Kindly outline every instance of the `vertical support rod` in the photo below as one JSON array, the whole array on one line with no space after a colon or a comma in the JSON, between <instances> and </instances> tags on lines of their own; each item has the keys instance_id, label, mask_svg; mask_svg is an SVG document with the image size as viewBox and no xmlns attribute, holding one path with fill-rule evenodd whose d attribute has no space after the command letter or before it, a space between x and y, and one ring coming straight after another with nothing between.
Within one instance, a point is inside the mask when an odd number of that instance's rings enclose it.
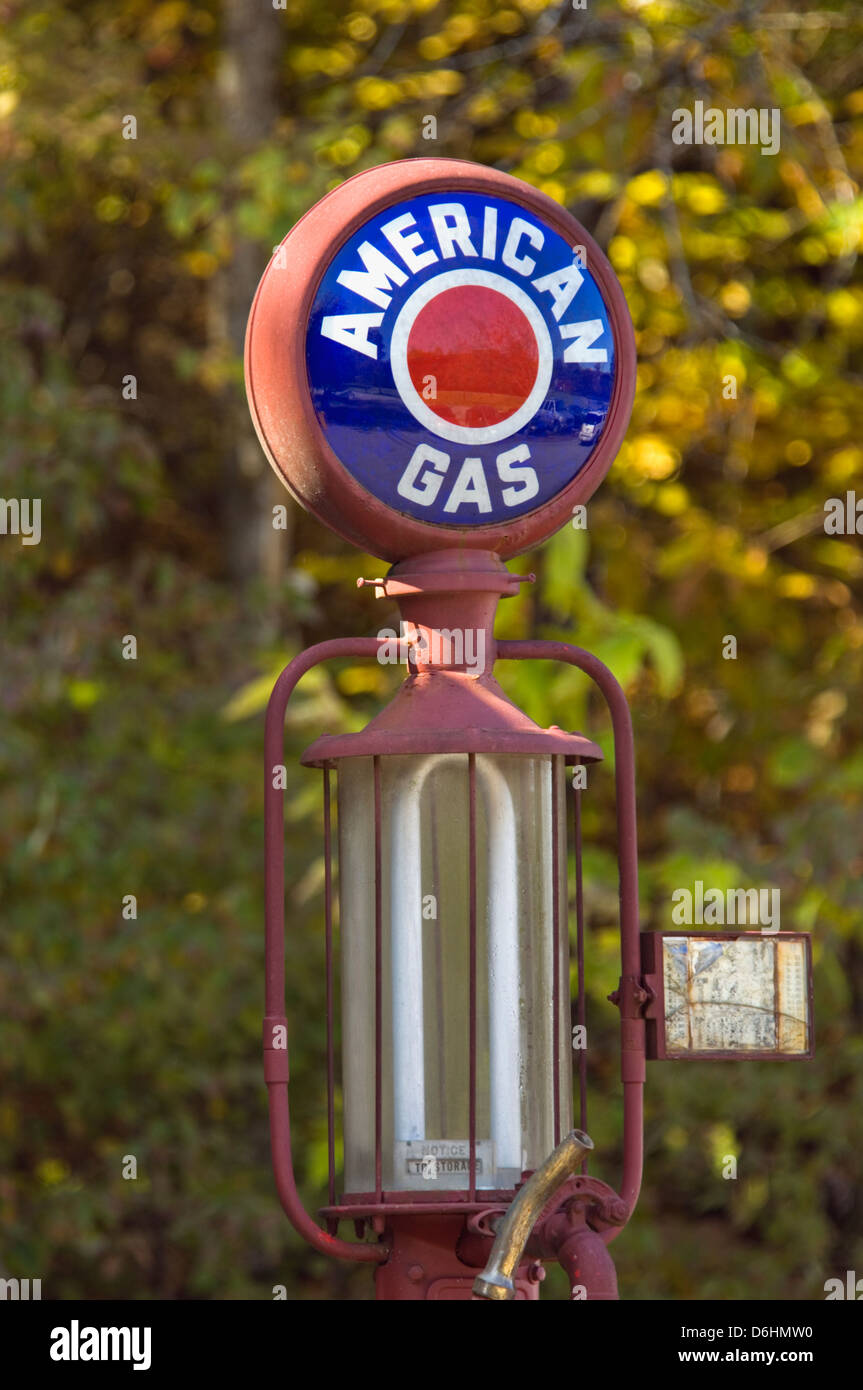
<instances>
[{"instance_id":1,"label":"vertical support rod","mask_svg":"<svg viewBox=\"0 0 863 1390\"><path fill-rule=\"evenodd\" d=\"M382 824L380 759L377 755L373 759L374 815L374 877L375 899L375 1116L375 1199L379 1204L382 1200Z\"/></svg>"},{"instance_id":2,"label":"vertical support rod","mask_svg":"<svg viewBox=\"0 0 863 1390\"><path fill-rule=\"evenodd\" d=\"M292 1161L288 1088L289 1074L285 1009L285 945L284 790L273 774L284 765L284 723L287 703L301 676L326 659L376 656L380 643L376 638L346 638L320 643L297 656L281 673L273 689L266 713L264 775L266 969L265 1014L263 1027L264 1071L269 1097L271 1149L275 1181L283 1209L297 1231L318 1251L347 1260L379 1263L389 1256L386 1244L351 1244L320 1228L303 1206L296 1185Z\"/></svg>"},{"instance_id":3,"label":"vertical support rod","mask_svg":"<svg viewBox=\"0 0 863 1390\"><path fill-rule=\"evenodd\" d=\"M586 1039L586 1010L583 887L581 816L581 788L574 788L573 832L575 860L576 916L576 945L578 978L577 1001L577 1023L583 1031L580 1036ZM587 1131L587 1054L585 1045L578 1048L579 1102L579 1126L583 1131ZM581 1171L585 1174L588 1170L588 1153L582 1159Z\"/></svg>"},{"instance_id":4,"label":"vertical support rod","mask_svg":"<svg viewBox=\"0 0 863 1390\"><path fill-rule=\"evenodd\" d=\"M328 1152L328 1199L330 1207L335 1205L335 1110L334 1091L335 1087L334 1064L334 994L333 959L331 803L330 768L326 763L322 769L323 787L324 836L325 873L324 884L325 918L326 1024L327 1102ZM331 1234L336 1234L338 1222L332 1219L327 1223Z\"/></svg>"},{"instance_id":5,"label":"vertical support rod","mask_svg":"<svg viewBox=\"0 0 863 1390\"><path fill-rule=\"evenodd\" d=\"M559 808L558 804L560 764L558 758L552 758L551 790L552 883L552 921L553 955L552 978L553 1020L553 1131L555 1148L561 1141L561 1077L560 1054L561 1047L560 1030L561 990L561 940L560 881Z\"/></svg>"},{"instance_id":6,"label":"vertical support rod","mask_svg":"<svg viewBox=\"0 0 863 1390\"><path fill-rule=\"evenodd\" d=\"M469 1095L469 1199L472 1203L476 1199L477 1064L477 895L476 872L477 863L476 840L476 755L470 752L468 759L469 833L468 837L469 859Z\"/></svg>"}]
</instances>

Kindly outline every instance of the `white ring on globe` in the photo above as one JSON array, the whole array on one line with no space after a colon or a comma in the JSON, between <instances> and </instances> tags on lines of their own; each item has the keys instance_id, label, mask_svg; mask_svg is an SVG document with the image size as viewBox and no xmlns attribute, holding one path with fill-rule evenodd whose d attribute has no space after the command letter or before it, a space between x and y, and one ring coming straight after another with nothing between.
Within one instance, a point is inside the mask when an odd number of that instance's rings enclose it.
<instances>
[{"instance_id":1,"label":"white ring on globe","mask_svg":"<svg viewBox=\"0 0 863 1390\"><path fill-rule=\"evenodd\" d=\"M440 438L463 445L492 444L511 436L531 420L547 396L554 364L554 358L550 334L541 312L524 290L498 274L482 270L465 269L445 272L433 277L412 293L403 306L393 328L390 349L390 361L395 384L403 403L417 421ZM493 425L476 428L458 425L442 418L429 407L416 390L409 371L407 357L410 332L421 310L439 294L447 290L466 286L479 286L500 292L521 310L533 330L538 350L538 361L536 377L529 395L513 414Z\"/></svg>"}]
</instances>

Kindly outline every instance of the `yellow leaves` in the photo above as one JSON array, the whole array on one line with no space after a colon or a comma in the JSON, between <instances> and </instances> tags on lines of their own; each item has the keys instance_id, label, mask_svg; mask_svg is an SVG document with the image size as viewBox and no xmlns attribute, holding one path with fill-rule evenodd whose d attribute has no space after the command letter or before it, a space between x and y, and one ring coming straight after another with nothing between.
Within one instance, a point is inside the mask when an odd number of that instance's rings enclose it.
<instances>
[{"instance_id":1,"label":"yellow leaves","mask_svg":"<svg viewBox=\"0 0 863 1390\"><path fill-rule=\"evenodd\" d=\"M814 747L825 747L830 741L834 733L833 724L847 709L847 697L843 691L835 689L828 689L819 693L811 702L806 730L807 739Z\"/></svg>"},{"instance_id":2,"label":"yellow leaves","mask_svg":"<svg viewBox=\"0 0 863 1390\"><path fill-rule=\"evenodd\" d=\"M418 52L421 57L430 61L438 61L449 56L452 50L442 34L424 37L418 44Z\"/></svg>"},{"instance_id":3,"label":"yellow leaves","mask_svg":"<svg viewBox=\"0 0 863 1390\"><path fill-rule=\"evenodd\" d=\"M528 162L539 174L546 175L556 172L564 162L565 152L562 144L555 141L538 146L533 152Z\"/></svg>"},{"instance_id":4,"label":"yellow leaves","mask_svg":"<svg viewBox=\"0 0 863 1390\"><path fill-rule=\"evenodd\" d=\"M736 1186L735 1194L739 1198L734 1212L735 1224L742 1229L752 1222L767 1203L769 1198L769 1185L767 1177L759 1175L746 1178Z\"/></svg>"},{"instance_id":5,"label":"yellow leaves","mask_svg":"<svg viewBox=\"0 0 863 1390\"><path fill-rule=\"evenodd\" d=\"M358 56L357 50L352 44L344 43L325 47L298 47L291 53L291 64L298 77L312 77L318 74L333 77L340 77L349 73L356 63ZM377 81L381 79L367 79Z\"/></svg>"},{"instance_id":6,"label":"yellow leaves","mask_svg":"<svg viewBox=\"0 0 863 1390\"><path fill-rule=\"evenodd\" d=\"M650 292L659 293L669 286L669 276L667 268L663 262L655 258L647 257L638 263L637 270L638 279Z\"/></svg>"},{"instance_id":7,"label":"yellow leaves","mask_svg":"<svg viewBox=\"0 0 863 1390\"><path fill-rule=\"evenodd\" d=\"M325 149L320 152L319 157L338 167L347 167L355 163L371 141L370 131L364 126L358 124L350 127L341 135L330 143Z\"/></svg>"},{"instance_id":8,"label":"yellow leaves","mask_svg":"<svg viewBox=\"0 0 863 1390\"><path fill-rule=\"evenodd\" d=\"M827 312L830 319L837 327L845 329L852 328L863 321L863 293L859 290L839 289L831 292L827 297Z\"/></svg>"},{"instance_id":9,"label":"yellow leaves","mask_svg":"<svg viewBox=\"0 0 863 1390\"><path fill-rule=\"evenodd\" d=\"M455 15L448 19L444 29L449 40L455 44L460 44L474 37L480 28L479 19L473 15L463 13Z\"/></svg>"},{"instance_id":10,"label":"yellow leaves","mask_svg":"<svg viewBox=\"0 0 863 1390\"><path fill-rule=\"evenodd\" d=\"M387 689L388 683L383 667L377 662L368 662L362 665L350 666L338 674L336 683L340 691L347 696L366 694L380 695Z\"/></svg>"},{"instance_id":11,"label":"yellow leaves","mask_svg":"<svg viewBox=\"0 0 863 1390\"><path fill-rule=\"evenodd\" d=\"M665 1131L664 1140L665 1148L672 1153L679 1153L686 1149L688 1142L688 1133L680 1124L673 1124Z\"/></svg>"},{"instance_id":12,"label":"yellow leaves","mask_svg":"<svg viewBox=\"0 0 863 1390\"><path fill-rule=\"evenodd\" d=\"M182 902L184 909L192 914L197 915L206 907L208 900L205 894L198 891L191 891L184 896Z\"/></svg>"},{"instance_id":13,"label":"yellow leaves","mask_svg":"<svg viewBox=\"0 0 863 1390\"><path fill-rule=\"evenodd\" d=\"M438 96L448 96L457 94L462 88L464 81L462 75L454 71L440 69L422 75L423 95Z\"/></svg>"},{"instance_id":14,"label":"yellow leaves","mask_svg":"<svg viewBox=\"0 0 863 1390\"><path fill-rule=\"evenodd\" d=\"M826 480L833 484L842 484L858 478L863 474L863 451L855 445L840 449L828 459L826 467Z\"/></svg>"},{"instance_id":15,"label":"yellow leaves","mask_svg":"<svg viewBox=\"0 0 863 1390\"><path fill-rule=\"evenodd\" d=\"M167 0L167 2L157 5L150 13L147 18L143 29L143 33L147 40L158 40L179 29L184 25L190 7L186 0Z\"/></svg>"},{"instance_id":16,"label":"yellow leaves","mask_svg":"<svg viewBox=\"0 0 863 1390\"><path fill-rule=\"evenodd\" d=\"M212 33L216 26L216 17L204 9L195 9L188 15L185 22L187 27L194 33L202 35Z\"/></svg>"},{"instance_id":17,"label":"yellow leaves","mask_svg":"<svg viewBox=\"0 0 863 1390\"><path fill-rule=\"evenodd\" d=\"M620 235L612 238L608 248L609 258L615 269L619 271L625 271L633 269L638 259L638 248L634 240L628 237Z\"/></svg>"},{"instance_id":18,"label":"yellow leaves","mask_svg":"<svg viewBox=\"0 0 863 1390\"><path fill-rule=\"evenodd\" d=\"M421 57L432 62L447 58L478 32L480 26L477 17L466 14L457 14L448 19L442 31L437 34L424 37L418 44L418 51Z\"/></svg>"},{"instance_id":19,"label":"yellow leaves","mask_svg":"<svg viewBox=\"0 0 863 1390\"><path fill-rule=\"evenodd\" d=\"M394 83L377 77L364 77L357 82L355 89L355 98L358 104L367 110L384 110L393 108L404 98L415 100L420 99L450 96L460 91L464 80L458 72L445 69L434 69L427 72L411 74Z\"/></svg>"},{"instance_id":20,"label":"yellow leaves","mask_svg":"<svg viewBox=\"0 0 863 1390\"><path fill-rule=\"evenodd\" d=\"M183 253L181 257L182 262L186 268L194 277L202 279L210 278L216 271L219 263L215 255L208 251L202 249L198 249Z\"/></svg>"},{"instance_id":21,"label":"yellow leaves","mask_svg":"<svg viewBox=\"0 0 863 1390\"><path fill-rule=\"evenodd\" d=\"M40 1162L36 1168L36 1175L39 1181L46 1187L55 1187L61 1185L71 1174L71 1170L64 1160L57 1158L49 1158Z\"/></svg>"},{"instance_id":22,"label":"yellow leaves","mask_svg":"<svg viewBox=\"0 0 863 1390\"><path fill-rule=\"evenodd\" d=\"M800 467L808 463L812 456L812 448L807 440L796 439L789 442L785 449L785 457L792 466Z\"/></svg>"},{"instance_id":23,"label":"yellow leaves","mask_svg":"<svg viewBox=\"0 0 863 1390\"><path fill-rule=\"evenodd\" d=\"M740 317L746 313L750 306L751 298L749 289L740 281L729 281L722 288L719 296L721 304L727 313L735 318Z\"/></svg>"},{"instance_id":24,"label":"yellow leaves","mask_svg":"<svg viewBox=\"0 0 863 1390\"><path fill-rule=\"evenodd\" d=\"M514 10L506 9L492 16L490 22L492 28L499 33L506 35L514 34L522 28L522 19Z\"/></svg>"},{"instance_id":25,"label":"yellow leaves","mask_svg":"<svg viewBox=\"0 0 863 1390\"><path fill-rule=\"evenodd\" d=\"M651 170L643 173L630 180L626 186L626 193L630 200L640 206L656 206L664 200L668 191L668 181L666 176L658 170Z\"/></svg>"},{"instance_id":26,"label":"yellow leaves","mask_svg":"<svg viewBox=\"0 0 863 1390\"><path fill-rule=\"evenodd\" d=\"M268 672L248 682L239 688L223 707L221 711L221 718L227 722L237 722L259 713L266 707L271 692L279 673L287 663L286 659L281 661Z\"/></svg>"},{"instance_id":27,"label":"yellow leaves","mask_svg":"<svg viewBox=\"0 0 863 1390\"><path fill-rule=\"evenodd\" d=\"M794 385L800 387L806 387L815 383L820 378L820 372L813 362L802 352L793 350L784 355L781 361L781 369L784 376Z\"/></svg>"},{"instance_id":28,"label":"yellow leaves","mask_svg":"<svg viewBox=\"0 0 863 1390\"><path fill-rule=\"evenodd\" d=\"M783 157L779 166L779 174L784 183L793 190L798 206L810 220L815 220L823 216L826 210L825 205L806 170L798 161Z\"/></svg>"},{"instance_id":29,"label":"yellow leaves","mask_svg":"<svg viewBox=\"0 0 863 1390\"><path fill-rule=\"evenodd\" d=\"M128 210L128 202L117 194L106 194L97 202L95 210L96 216L99 221L110 224L121 221L125 216Z\"/></svg>"},{"instance_id":30,"label":"yellow leaves","mask_svg":"<svg viewBox=\"0 0 863 1390\"><path fill-rule=\"evenodd\" d=\"M385 110L394 105L400 98L400 90L397 84L378 77L364 77L357 82L355 89L355 96L360 106L368 110Z\"/></svg>"},{"instance_id":31,"label":"yellow leaves","mask_svg":"<svg viewBox=\"0 0 863 1390\"><path fill-rule=\"evenodd\" d=\"M566 190L564 185L558 180L542 180L539 184L540 191L558 203L564 205L566 201Z\"/></svg>"},{"instance_id":32,"label":"yellow leaves","mask_svg":"<svg viewBox=\"0 0 863 1390\"><path fill-rule=\"evenodd\" d=\"M798 126L815 123L825 118L826 113L823 104L819 101L810 100L791 106L785 107L782 114L784 119L788 119L793 125Z\"/></svg>"},{"instance_id":33,"label":"yellow leaves","mask_svg":"<svg viewBox=\"0 0 863 1390\"><path fill-rule=\"evenodd\" d=\"M715 214L725 208L727 201L725 192L717 180L708 175L696 174L683 174L674 176L672 184L674 195L678 203L699 216Z\"/></svg>"},{"instance_id":34,"label":"yellow leaves","mask_svg":"<svg viewBox=\"0 0 863 1390\"><path fill-rule=\"evenodd\" d=\"M690 507L690 496L686 488L678 483L667 483L666 485L658 489L654 503L655 509L662 514L671 517L681 515Z\"/></svg>"},{"instance_id":35,"label":"yellow leaves","mask_svg":"<svg viewBox=\"0 0 863 1390\"><path fill-rule=\"evenodd\" d=\"M573 183L573 192L590 198L607 199L613 196L617 190L619 181L616 176L605 170L595 169L578 176Z\"/></svg>"},{"instance_id":36,"label":"yellow leaves","mask_svg":"<svg viewBox=\"0 0 863 1390\"><path fill-rule=\"evenodd\" d=\"M748 546L743 554L741 567L744 577L755 579L763 576L766 571L768 558L765 550L758 546Z\"/></svg>"},{"instance_id":37,"label":"yellow leaves","mask_svg":"<svg viewBox=\"0 0 863 1390\"><path fill-rule=\"evenodd\" d=\"M630 465L640 477L658 482L670 477L680 465L680 456L677 450L661 436L654 434L645 434L634 438L628 452Z\"/></svg>"},{"instance_id":38,"label":"yellow leaves","mask_svg":"<svg viewBox=\"0 0 863 1390\"><path fill-rule=\"evenodd\" d=\"M488 125L499 117L501 109L499 99L493 92L483 91L476 96L468 106L468 114L470 119L478 125Z\"/></svg>"},{"instance_id":39,"label":"yellow leaves","mask_svg":"<svg viewBox=\"0 0 863 1390\"><path fill-rule=\"evenodd\" d=\"M826 689L813 698L810 708L810 714L812 718L824 719L832 722L845 712L847 705L847 696L843 691L836 689Z\"/></svg>"},{"instance_id":40,"label":"yellow leaves","mask_svg":"<svg viewBox=\"0 0 863 1390\"><path fill-rule=\"evenodd\" d=\"M747 368L743 359L737 355L725 354L719 358L718 367L719 379L723 382L728 375L735 376L738 394L747 379Z\"/></svg>"},{"instance_id":41,"label":"yellow leaves","mask_svg":"<svg viewBox=\"0 0 863 1390\"><path fill-rule=\"evenodd\" d=\"M711 215L725 208L726 200L724 192L718 185L710 185L703 183L690 190L688 198L689 205L696 214L703 215Z\"/></svg>"},{"instance_id":42,"label":"yellow leaves","mask_svg":"<svg viewBox=\"0 0 863 1390\"><path fill-rule=\"evenodd\" d=\"M361 43L367 42L374 38L377 32L377 26L372 18L365 14L356 13L348 16L346 23L346 29L351 39Z\"/></svg>"},{"instance_id":43,"label":"yellow leaves","mask_svg":"<svg viewBox=\"0 0 863 1390\"><path fill-rule=\"evenodd\" d=\"M66 690L70 705L79 710L85 711L97 704L104 694L104 687L100 682L75 678L68 681Z\"/></svg>"},{"instance_id":44,"label":"yellow leaves","mask_svg":"<svg viewBox=\"0 0 863 1390\"><path fill-rule=\"evenodd\" d=\"M706 1132L707 1146L710 1157L712 1169L721 1176L728 1156L738 1157L739 1152L739 1145L732 1127L724 1123L718 1123L709 1126Z\"/></svg>"},{"instance_id":45,"label":"yellow leaves","mask_svg":"<svg viewBox=\"0 0 863 1390\"><path fill-rule=\"evenodd\" d=\"M797 571L781 576L777 582L777 592L785 597L801 600L810 599L816 591L816 582L812 575Z\"/></svg>"},{"instance_id":46,"label":"yellow leaves","mask_svg":"<svg viewBox=\"0 0 863 1390\"><path fill-rule=\"evenodd\" d=\"M552 115L535 112L529 109L522 109L516 115L514 123L517 134L526 139L548 138L556 133L559 127L559 120Z\"/></svg>"},{"instance_id":47,"label":"yellow leaves","mask_svg":"<svg viewBox=\"0 0 863 1390\"><path fill-rule=\"evenodd\" d=\"M776 383L765 379L755 392L752 398L753 411L756 418L769 420L775 418L780 408L780 390Z\"/></svg>"},{"instance_id":48,"label":"yellow leaves","mask_svg":"<svg viewBox=\"0 0 863 1390\"><path fill-rule=\"evenodd\" d=\"M13 90L0 91L0 120L3 120L12 114L18 105L20 100L19 93Z\"/></svg>"}]
</instances>

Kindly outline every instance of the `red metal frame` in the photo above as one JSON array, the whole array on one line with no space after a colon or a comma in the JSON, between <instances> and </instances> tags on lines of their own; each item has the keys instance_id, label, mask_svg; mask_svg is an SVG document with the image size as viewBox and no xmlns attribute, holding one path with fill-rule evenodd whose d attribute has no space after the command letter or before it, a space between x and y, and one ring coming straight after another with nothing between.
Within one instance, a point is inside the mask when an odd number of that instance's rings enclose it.
<instances>
[{"instance_id":1,"label":"red metal frame","mask_svg":"<svg viewBox=\"0 0 863 1390\"><path fill-rule=\"evenodd\" d=\"M376 1189L374 1194L354 1194L335 1204L333 1019L331 882L328 852L325 886L327 976L327 1031L329 1204L323 1213L329 1229L323 1230L306 1211L297 1192L291 1152L288 1083L287 1021L285 1013L284 794L274 783L274 770L284 762L284 722L287 703L302 675L328 659L376 657L381 638L343 638L320 643L296 657L279 676L267 707L265 736L266 1012L264 1022L264 1067L270 1102L272 1156L277 1188L285 1212L299 1233L317 1250L341 1258L381 1264L389 1259L393 1247L387 1239L374 1244L346 1242L333 1233L339 1219L371 1220L378 1233L392 1235L394 1218L457 1215L480 1224L468 1227L488 1242L492 1231L481 1226L484 1217L501 1211L513 1193L476 1192L476 917L475 872L470 873L470 1171L468 1192L436 1193L432 1202L422 1201L426 1194L385 1192L382 1185L381 808L379 754L374 755L375 817L375 879ZM623 691L609 670L590 653L564 643L541 641L497 642L489 635L491 658L560 660L583 670L600 687L611 711L614 739L620 878L622 976L615 1000L621 1008L621 1068L624 1092L623 1177L621 1194L587 1175L569 1181L535 1233L533 1248L555 1258L564 1238L555 1217L565 1207L594 1210L591 1224L606 1244L617 1235L632 1213L640 1190L643 1147L642 1093L645 1076L645 1024L640 1012L648 996L641 983L638 916L634 760L631 720ZM475 861L475 753L468 751L471 866ZM580 838L577 844L577 908L582 942ZM325 768L325 847L330 848L329 783ZM583 1017L583 945L579 952L579 1017ZM436 1297L424 1275L422 1287L400 1297ZM411 1225L407 1242L427 1240ZM536 1288L524 1284L523 1297L537 1297ZM440 671L429 678L445 682L448 673ZM580 1069L580 1090L584 1108L584 1077ZM447 1297L469 1297L469 1293L450 1292ZM559 1072L559 1048L555 1053L555 1069ZM520 721L527 718L510 706Z\"/></svg>"},{"instance_id":2,"label":"red metal frame","mask_svg":"<svg viewBox=\"0 0 863 1390\"><path fill-rule=\"evenodd\" d=\"M276 1185L283 1208L297 1231L317 1250L335 1257L379 1264L390 1253L386 1244L352 1244L320 1228L304 1208L296 1187L291 1150L288 1090L289 1072L285 1002L284 794L274 783L274 769L284 764L284 720L288 700L301 677L320 662L340 657L375 657L380 643L374 638L343 638L323 642L301 653L283 670L274 687L267 708L265 728L265 872L266 954L265 1016L263 1026L264 1070L269 1097L271 1148Z\"/></svg>"}]
</instances>

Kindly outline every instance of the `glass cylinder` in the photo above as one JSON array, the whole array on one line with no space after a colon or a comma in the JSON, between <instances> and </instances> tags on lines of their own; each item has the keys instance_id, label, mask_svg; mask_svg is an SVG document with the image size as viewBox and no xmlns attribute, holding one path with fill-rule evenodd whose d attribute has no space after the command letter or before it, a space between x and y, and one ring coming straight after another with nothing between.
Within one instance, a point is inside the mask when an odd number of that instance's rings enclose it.
<instances>
[{"instance_id":1,"label":"glass cylinder","mask_svg":"<svg viewBox=\"0 0 863 1390\"><path fill-rule=\"evenodd\" d=\"M469 1187L470 1093L470 950L469 759L465 753L380 757L381 819L381 1186L388 1191L460 1191ZM509 1189L541 1162L572 1124L564 767L561 755L475 755L476 896L476 1188ZM339 850L345 1193L370 1193L376 1190L376 1034L375 819L373 758L361 757L338 760ZM558 960L555 972L553 896L558 895ZM557 855L553 855L553 797L557 804ZM556 1073L559 1085L557 1134L554 1091ZM555 1013L558 1064L555 1068Z\"/></svg>"}]
</instances>

